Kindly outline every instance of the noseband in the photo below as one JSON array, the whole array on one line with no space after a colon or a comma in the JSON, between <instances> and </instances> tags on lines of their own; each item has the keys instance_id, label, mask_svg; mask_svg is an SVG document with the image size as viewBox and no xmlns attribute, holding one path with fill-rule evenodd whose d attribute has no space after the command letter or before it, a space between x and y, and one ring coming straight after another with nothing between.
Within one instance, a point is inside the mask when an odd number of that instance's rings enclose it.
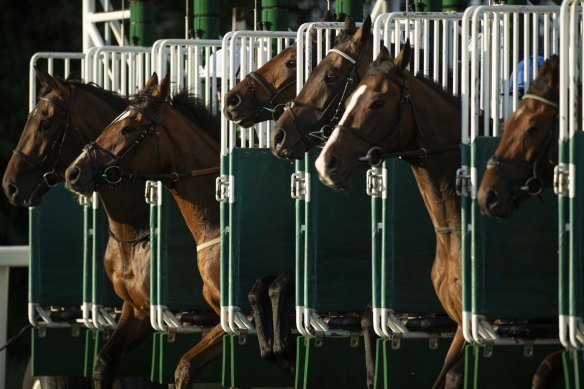
<instances>
[{"instance_id":1,"label":"noseband","mask_svg":"<svg viewBox=\"0 0 584 389\"><path fill-rule=\"evenodd\" d=\"M187 177L193 177L215 173L219 171L219 167L215 167L193 170L181 173L177 172L153 174L127 173L123 171L119 164L128 156L130 152L139 146L157 126L162 125L159 121L144 110L138 107L132 106L128 106L125 112L112 122L115 123L126 111L136 111L151 121L140 133L132 143L118 156L100 146L94 140L84 147L84 151L88 156L96 189L102 184L107 184L114 186L121 183L124 179L128 181L137 180L147 180L166 181L167 184L173 185L182 178ZM96 150L103 154L107 154L113 159L107 164L98 160L98 153L92 150Z\"/></svg>"},{"instance_id":2,"label":"noseband","mask_svg":"<svg viewBox=\"0 0 584 389\"><path fill-rule=\"evenodd\" d=\"M284 106L284 111L288 112L291 118L300 140L304 143L307 148L313 146L326 142L336 124L340 119L340 115L343 111L342 107L345 97L353 85L356 85L360 80L358 73L358 68L361 61L365 54L365 45L360 51L356 59L342 51L334 48L328 51L339 54L343 58L350 62L352 65L343 88L336 92L329 104L323 108L314 106L303 102L291 101ZM314 131L310 131L303 133L298 126L299 121L298 117L294 111L294 107L304 107L320 113L316 126L320 128Z\"/></svg>"},{"instance_id":3,"label":"noseband","mask_svg":"<svg viewBox=\"0 0 584 389\"><path fill-rule=\"evenodd\" d=\"M540 170L541 163L545 155L550 153L550 146L558 125L552 127L548 130L546 140L543 147L533 163L512 158L507 158L494 155L488 160L486 168L489 169L494 168L500 176L504 184L514 200L516 200L519 194L523 192L531 196L536 196L542 193L545 183L541 177ZM509 184L508 179L500 167L504 164L507 164L519 167L532 173L526 180L525 183L513 191L512 186ZM558 104L542 96L531 94L525 94L521 99L531 99L540 101L558 111Z\"/></svg>"},{"instance_id":4,"label":"noseband","mask_svg":"<svg viewBox=\"0 0 584 389\"><path fill-rule=\"evenodd\" d=\"M59 127L60 133L54 140L48 150L40 160L25 153L17 149L13 149L13 154L37 169L42 170L48 158L56 147L58 147L54 162L52 168L49 170L44 172L41 181L38 183L50 188L56 186L58 182L62 180L62 178L56 171L56 167L60 158L65 140L69 131L71 120L71 115L73 110L75 91L76 91L75 87L71 83L70 88L70 95L68 104L64 105L59 101L50 99L46 97L42 96L39 99L61 109L65 112L65 119Z\"/></svg>"},{"instance_id":5,"label":"noseband","mask_svg":"<svg viewBox=\"0 0 584 389\"><path fill-rule=\"evenodd\" d=\"M256 118L261 111L267 111L271 113L274 120L275 120L280 116L277 111L279 107L283 107L285 104L275 104L275 100L286 90L296 84L296 80L295 78L291 81L281 87L282 88L276 89L261 75L255 71L253 71L246 75L245 79L251 92L251 99ZM256 98L256 90L254 87L254 82L258 85L268 94L269 98L268 102L263 105L258 105Z\"/></svg>"}]
</instances>

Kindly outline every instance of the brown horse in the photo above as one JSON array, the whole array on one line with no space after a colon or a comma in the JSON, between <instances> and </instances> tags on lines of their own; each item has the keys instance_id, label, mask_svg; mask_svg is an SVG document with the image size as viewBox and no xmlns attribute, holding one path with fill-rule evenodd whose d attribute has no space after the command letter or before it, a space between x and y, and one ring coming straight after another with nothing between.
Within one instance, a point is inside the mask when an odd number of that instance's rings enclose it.
<instances>
[{"instance_id":1,"label":"brown horse","mask_svg":"<svg viewBox=\"0 0 584 389\"><path fill-rule=\"evenodd\" d=\"M298 159L304 159L304 153L323 141L323 136L327 135L340 117L344 101L352 91L363 76L372 60L373 43L371 29L371 18L367 17L361 27L357 29L352 17L346 21L340 33L336 38L334 47L312 72L297 97L285 106L284 111L271 131L271 145L273 154L279 158Z\"/></svg>"},{"instance_id":2,"label":"brown horse","mask_svg":"<svg viewBox=\"0 0 584 389\"><path fill-rule=\"evenodd\" d=\"M85 150L70 166L66 172L67 186L82 195L97 189L101 190L104 178L122 183L135 176L155 178L164 182L170 189L198 246L204 245L197 254L197 265L203 280L203 296L216 313L220 313L220 247L217 243L220 232L219 221L219 208L215 198L214 185L219 169L218 121L201 106L194 106L187 94L180 94L173 99L173 106L165 102L169 92L169 80L168 76L155 88L141 91L124 113L111 123L95 141L86 146ZM197 371L209 362L221 356L222 346L221 337L223 332L219 323L192 349L183 356L176 370L175 379L178 388L190 388Z\"/></svg>"},{"instance_id":3,"label":"brown horse","mask_svg":"<svg viewBox=\"0 0 584 389\"><path fill-rule=\"evenodd\" d=\"M241 81L225 94L223 113L230 120L242 127L247 128L257 123L278 118L283 111L281 107L286 103L296 97L296 70L297 44L292 44L255 71L251 72ZM320 21L324 22L333 21L334 17L332 12L327 11ZM312 58L316 62L316 42L313 43L314 52ZM316 40L316 33L311 39Z\"/></svg>"},{"instance_id":4,"label":"brown horse","mask_svg":"<svg viewBox=\"0 0 584 389\"><path fill-rule=\"evenodd\" d=\"M436 231L437 246L431 276L438 297L445 310L458 326L441 372L435 383L434 388L460 386L462 376L454 374L447 374L454 366L461 367L464 344L462 333L462 294L460 212L460 204L454 188L456 170L460 163L460 104L455 98L447 94L438 86L422 77L415 77L405 70L410 58L410 47L408 42L394 61L390 60L388 51L384 48L349 100L344 114L315 163L321 179L328 186L347 188L355 170L367 168L367 158L363 158L371 148L378 147L389 156L402 158L410 164Z\"/></svg>"},{"instance_id":5,"label":"brown horse","mask_svg":"<svg viewBox=\"0 0 584 389\"><path fill-rule=\"evenodd\" d=\"M559 80L559 57L553 56L542 65L537 77L526 94L516 111L512 113L506 121L503 134L494 155L490 159L480 185L477 198L482 213L492 217L503 218L510 218L521 202L532 196L537 196L543 189L544 185L551 185L553 174L553 168L557 163Z\"/></svg>"},{"instance_id":6,"label":"brown horse","mask_svg":"<svg viewBox=\"0 0 584 389\"><path fill-rule=\"evenodd\" d=\"M37 68L37 76L42 86L39 101L29 116L18 145L4 175L3 184L5 193L13 205L33 206L41 203L42 195L59 181L63 181L66 167L72 162L88 141L97 137L106 125L126 108L128 100L93 85L70 81L62 81ZM149 210L143 200L144 184L135 182L123 189L123 198L116 202L108 200L120 190L111 189L101 194L107 211L110 235L104 255L104 266L118 296L123 300L122 313L115 330L99 352L94 372L94 376L103 387L111 387L115 370L122 356L149 335L152 331L149 322L149 277L150 273ZM124 273L123 269L134 269Z\"/></svg>"}]
</instances>

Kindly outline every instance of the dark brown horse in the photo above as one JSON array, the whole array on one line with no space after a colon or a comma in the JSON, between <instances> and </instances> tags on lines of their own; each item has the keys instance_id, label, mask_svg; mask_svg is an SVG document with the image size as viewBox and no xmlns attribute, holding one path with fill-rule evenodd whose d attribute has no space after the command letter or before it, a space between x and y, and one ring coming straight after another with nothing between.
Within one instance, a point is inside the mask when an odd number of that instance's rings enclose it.
<instances>
[{"instance_id":1,"label":"dark brown horse","mask_svg":"<svg viewBox=\"0 0 584 389\"><path fill-rule=\"evenodd\" d=\"M247 128L257 123L278 118L282 111L283 105L296 97L296 70L297 44L292 44L255 71L250 73L241 81L225 94L223 112L226 117L240 126ZM333 21L333 14L328 10L320 21L324 22ZM316 42L312 45L314 52L312 58L316 62ZM312 38L316 40L316 33Z\"/></svg>"},{"instance_id":2,"label":"dark brown horse","mask_svg":"<svg viewBox=\"0 0 584 389\"><path fill-rule=\"evenodd\" d=\"M219 208L215 198L214 186L219 169L218 121L201 106L194 106L188 95L180 94L181 98L174 97L173 106L165 102L169 92L169 77L165 78L155 89L146 89L140 92L126 111L110 124L95 141L86 146L85 150L70 166L66 172L67 186L80 194L90 193L95 189L102 191L104 180L125 182L132 177L155 177L164 182L170 189L197 244L205 246L196 255L198 268L203 280L203 296L216 313L220 313L220 281ZM190 388L197 371L209 362L221 356L222 347L221 338L223 331L218 323L193 349L182 357L176 370L175 379L178 388Z\"/></svg>"},{"instance_id":3,"label":"dark brown horse","mask_svg":"<svg viewBox=\"0 0 584 389\"><path fill-rule=\"evenodd\" d=\"M62 81L37 68L37 76L42 86L39 101L29 116L18 145L4 175L3 185L6 195L14 205L29 206L40 204L43 194L58 182L63 180L66 167L73 161L88 141L97 137L106 125L126 108L128 100L93 85L70 81ZM152 332L149 322L149 277L150 273L149 210L143 200L144 184L134 183L123 190L124 197L114 204L107 200L119 190L109 190L102 194L102 200L107 207L110 235L104 255L104 266L118 296L124 301L121 316L113 333L98 353L94 376L103 387L111 387L115 370L122 356ZM136 270L123 273L125 268Z\"/></svg>"},{"instance_id":4,"label":"dark brown horse","mask_svg":"<svg viewBox=\"0 0 584 389\"><path fill-rule=\"evenodd\" d=\"M558 117L559 85L559 58L553 55L542 66L528 93L524 94L522 102L506 121L503 134L494 155L490 159L480 185L477 198L482 213L492 217L503 218L511 217L521 202L532 196L537 196L543 189L544 185L551 185L553 174L553 168L557 163Z\"/></svg>"},{"instance_id":5,"label":"dark brown horse","mask_svg":"<svg viewBox=\"0 0 584 389\"><path fill-rule=\"evenodd\" d=\"M352 175L360 168L366 169L368 160L362 157L375 146L394 157L400 157L410 163L436 232L437 247L431 277L438 297L445 310L458 326L441 372L435 383L436 388L445 387L459 387L461 375L446 375L455 366L460 367L463 355L464 339L462 335L462 294L460 212L460 204L454 188L456 170L460 163L459 145L461 136L460 125L460 103L432 82L420 77L415 77L404 70L410 59L410 46L408 42L393 62L386 49L382 51L349 100L344 114L316 162L321 181L329 186L345 188L349 186Z\"/></svg>"},{"instance_id":6,"label":"dark brown horse","mask_svg":"<svg viewBox=\"0 0 584 389\"><path fill-rule=\"evenodd\" d=\"M305 152L323 141L323 135L326 136L340 117L344 101L353 90L365 73L372 60L373 43L371 29L371 20L368 16L361 27L357 29L353 19L349 18L336 38L334 47L312 72L297 97L284 108L284 112L280 117L271 131L271 143L272 151L278 158L303 159Z\"/></svg>"}]
</instances>

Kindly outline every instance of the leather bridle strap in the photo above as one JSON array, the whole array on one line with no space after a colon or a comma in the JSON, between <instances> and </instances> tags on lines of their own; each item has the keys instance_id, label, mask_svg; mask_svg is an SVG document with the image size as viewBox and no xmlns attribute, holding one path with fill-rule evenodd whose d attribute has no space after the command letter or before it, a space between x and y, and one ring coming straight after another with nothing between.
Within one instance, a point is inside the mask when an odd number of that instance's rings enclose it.
<instances>
[{"instance_id":1,"label":"leather bridle strap","mask_svg":"<svg viewBox=\"0 0 584 389\"><path fill-rule=\"evenodd\" d=\"M173 173L158 173L148 174L132 173L124 174L123 176L128 178L128 180L153 180L160 181L169 180L172 182L178 182L181 178L196 177L216 173L220 171L220 167L212 167L210 168L198 169L183 173L171 172Z\"/></svg>"},{"instance_id":2,"label":"leather bridle strap","mask_svg":"<svg viewBox=\"0 0 584 389\"><path fill-rule=\"evenodd\" d=\"M531 99L539 101L544 103L556 109L557 110L559 109L558 104L544 97L538 95L527 93L522 96L522 100L529 99Z\"/></svg>"}]
</instances>

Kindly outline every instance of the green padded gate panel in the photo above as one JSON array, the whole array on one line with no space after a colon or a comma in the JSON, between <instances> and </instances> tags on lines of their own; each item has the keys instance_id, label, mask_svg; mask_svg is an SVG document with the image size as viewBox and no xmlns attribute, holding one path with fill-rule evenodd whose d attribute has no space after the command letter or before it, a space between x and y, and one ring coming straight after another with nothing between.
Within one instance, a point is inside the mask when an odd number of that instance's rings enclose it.
<instances>
[{"instance_id":1,"label":"green padded gate panel","mask_svg":"<svg viewBox=\"0 0 584 389\"><path fill-rule=\"evenodd\" d=\"M365 179L364 174L358 174L354 179L354 186L346 191L336 191L323 185L318 178L318 173L314 167L314 161L320 149L306 154L305 161L306 169L310 174L310 201L306 203L305 292L305 306L324 312L334 311L339 312L362 312L371 300L371 201L364 189Z\"/></svg>"},{"instance_id":2,"label":"green padded gate panel","mask_svg":"<svg viewBox=\"0 0 584 389\"><path fill-rule=\"evenodd\" d=\"M83 297L83 209L78 203L73 194L67 191L61 183L45 195L41 205L30 209L29 238L31 253L29 272L29 302L44 305L81 307Z\"/></svg>"},{"instance_id":3,"label":"green padded gate panel","mask_svg":"<svg viewBox=\"0 0 584 389\"><path fill-rule=\"evenodd\" d=\"M494 348L493 353L490 357L484 357L484 348L474 345L468 345L465 350L465 368L466 374L465 389L508 389L531 388L533 376L539 365L546 356L552 353L560 350L560 346L536 346L533 351L533 355L529 357L524 357L524 350L523 346L502 346ZM565 388L563 379L558 384L549 389L556 389Z\"/></svg>"},{"instance_id":4,"label":"green padded gate panel","mask_svg":"<svg viewBox=\"0 0 584 389\"><path fill-rule=\"evenodd\" d=\"M371 288L372 292L371 297L372 308L381 308L382 296L382 247L384 239L384 230L380 226L382 219L382 204L383 200L381 198L373 197L371 199L371 242L372 240L371 251L372 258L371 269L372 273Z\"/></svg>"},{"instance_id":5,"label":"green padded gate panel","mask_svg":"<svg viewBox=\"0 0 584 389\"><path fill-rule=\"evenodd\" d=\"M426 207L422 199L410 165L400 160L389 160L383 163L388 172L388 195L383 204L383 219L384 237L382 255L383 276L382 281L382 307L392 309L396 312L419 313L439 313L444 312L437 298L431 279L431 270L435 255L436 247L435 233Z\"/></svg>"},{"instance_id":6,"label":"green padded gate panel","mask_svg":"<svg viewBox=\"0 0 584 389\"><path fill-rule=\"evenodd\" d=\"M574 196L570 198L570 255L569 278L569 293L570 297L569 314L571 318L576 318L581 322L584 318L584 288L582 280L584 280L584 229L582 226L584 219L584 196L581 194L584 189L584 152L584 132L577 130L570 140L569 147L570 160L575 169L575 176L574 180L575 192Z\"/></svg>"},{"instance_id":7,"label":"green padded gate panel","mask_svg":"<svg viewBox=\"0 0 584 389\"><path fill-rule=\"evenodd\" d=\"M461 196L461 237L462 277L462 298L463 312L468 314L470 316L472 309L472 288L471 239L471 232L468 227L471 222L471 201L470 194L467 196ZM470 146L465 144L461 144L461 166L470 166Z\"/></svg>"},{"instance_id":8,"label":"green padded gate panel","mask_svg":"<svg viewBox=\"0 0 584 389\"><path fill-rule=\"evenodd\" d=\"M289 162L276 159L268 149L236 149L232 151L230 162L230 171L234 178L235 201L230 204L230 246L229 305L237 306L245 310L249 309L248 294L254 283L260 277L294 271L294 217L294 202L290 197L290 177L294 168Z\"/></svg>"},{"instance_id":9,"label":"green padded gate panel","mask_svg":"<svg viewBox=\"0 0 584 389\"><path fill-rule=\"evenodd\" d=\"M165 187L162 191L162 199L157 211L158 233L157 249L158 253L157 285L158 289L157 304L164 305L171 310L192 310L209 312L211 309L204 299L202 293L202 280L197 265L196 245L194 239L183 218L178 206L169 191Z\"/></svg>"},{"instance_id":10,"label":"green padded gate panel","mask_svg":"<svg viewBox=\"0 0 584 389\"><path fill-rule=\"evenodd\" d=\"M296 386L297 389L316 389L325 388L348 389L355 389L366 388L367 378L365 364L363 338L360 337L358 347L350 347L349 342L349 337L327 337L323 341L321 346L317 347L314 338L299 338L299 341L305 341L304 348L305 353L304 362L302 381L297 381Z\"/></svg>"},{"instance_id":11,"label":"green padded gate panel","mask_svg":"<svg viewBox=\"0 0 584 389\"><path fill-rule=\"evenodd\" d=\"M542 195L542 202L532 198L523 203L511 220L500 221L481 215L475 200L473 206L473 244L472 248L473 270L473 312L490 318L511 319L524 319L554 317L558 312L558 264L557 201L552 191L548 189ZM478 174L478 183L481 179L488 159L493 154L500 138L478 137L470 148Z\"/></svg>"},{"instance_id":12,"label":"green padded gate panel","mask_svg":"<svg viewBox=\"0 0 584 389\"><path fill-rule=\"evenodd\" d=\"M107 307L121 307L123 302L115 293L112 283L105 271L103 258L109 237L107 216L102 206L93 210L93 246L92 250L93 266L93 295L92 300L94 304L98 304Z\"/></svg>"},{"instance_id":13,"label":"green padded gate panel","mask_svg":"<svg viewBox=\"0 0 584 389\"><path fill-rule=\"evenodd\" d=\"M222 382L223 386L234 387L292 387L294 383L293 377L289 376L276 365L261 359L257 337L247 334L244 344L240 343L238 335L225 335L223 338L223 378Z\"/></svg>"},{"instance_id":14,"label":"green padded gate panel","mask_svg":"<svg viewBox=\"0 0 584 389\"><path fill-rule=\"evenodd\" d=\"M570 303L570 278L569 274L570 258L570 232L573 228L567 228L570 224L570 202L569 197L560 195L558 198L558 228L559 260L559 313L566 321L569 315ZM560 163L568 163L568 153L569 141L561 141L559 144L559 156L558 158ZM565 329L566 323L563 323Z\"/></svg>"},{"instance_id":15,"label":"green padded gate panel","mask_svg":"<svg viewBox=\"0 0 584 389\"><path fill-rule=\"evenodd\" d=\"M31 340L32 376L39 376L47 375L51 376L58 375L85 376L85 370L86 332L89 332L84 328L78 328L77 332L73 333L72 328L47 328L45 335L41 337L37 329L33 328L31 331ZM43 205L46 198L46 194L43 200Z\"/></svg>"},{"instance_id":16,"label":"green padded gate panel","mask_svg":"<svg viewBox=\"0 0 584 389\"><path fill-rule=\"evenodd\" d=\"M376 369L376 376L375 389L425 388L431 388L436 379L441 371L446 354L451 342L452 338L439 338L436 349L429 349L429 339L412 339L402 340L398 349L392 349L392 340L380 339L377 342Z\"/></svg>"}]
</instances>

